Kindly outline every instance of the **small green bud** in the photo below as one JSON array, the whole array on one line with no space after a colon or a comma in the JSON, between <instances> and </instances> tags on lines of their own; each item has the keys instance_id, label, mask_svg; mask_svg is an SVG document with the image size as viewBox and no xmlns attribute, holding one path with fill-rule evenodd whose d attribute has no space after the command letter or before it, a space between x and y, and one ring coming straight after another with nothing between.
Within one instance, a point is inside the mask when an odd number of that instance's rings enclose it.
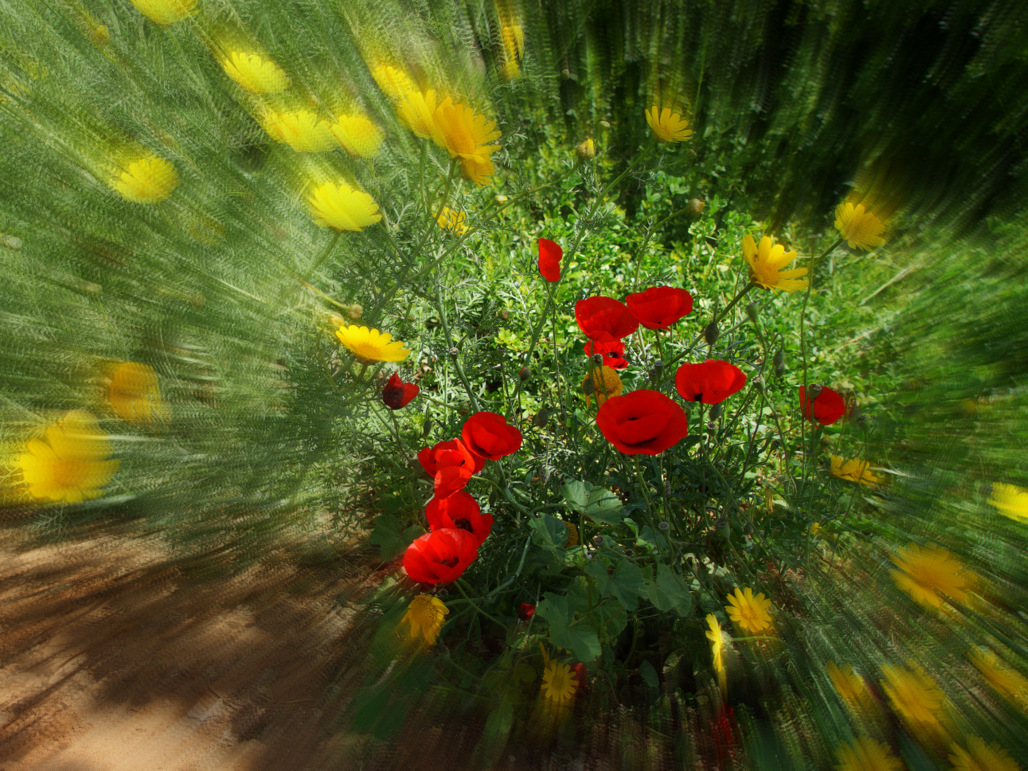
<instances>
[{"instance_id":1,"label":"small green bud","mask_svg":"<svg viewBox=\"0 0 1028 771\"><path fill-rule=\"evenodd\" d=\"M752 302L745 306L746 312L750 320L753 324L757 324L759 319L758 312L758 303Z\"/></svg>"},{"instance_id":2,"label":"small green bud","mask_svg":"<svg viewBox=\"0 0 1028 771\"><path fill-rule=\"evenodd\" d=\"M532 373L531 368L527 367L522 367L519 371L519 378L521 382L527 382L531 377Z\"/></svg>"},{"instance_id":3,"label":"small green bud","mask_svg":"<svg viewBox=\"0 0 1028 771\"><path fill-rule=\"evenodd\" d=\"M775 376L780 379L785 375L785 364L784 353L781 349L775 352L773 359L773 371Z\"/></svg>"},{"instance_id":4,"label":"small green bud","mask_svg":"<svg viewBox=\"0 0 1028 771\"><path fill-rule=\"evenodd\" d=\"M688 216L694 219L698 219L702 215L707 203L697 198L691 198L686 205L686 212Z\"/></svg>"},{"instance_id":5,"label":"small green bud","mask_svg":"<svg viewBox=\"0 0 1028 771\"><path fill-rule=\"evenodd\" d=\"M550 412L548 408L544 407L537 412L533 418L533 424L539 428L543 428L546 426Z\"/></svg>"},{"instance_id":6,"label":"small green bud","mask_svg":"<svg viewBox=\"0 0 1028 771\"><path fill-rule=\"evenodd\" d=\"M711 407L709 414L710 419L715 421L721 416L722 412L722 404L716 404Z\"/></svg>"},{"instance_id":7,"label":"small green bud","mask_svg":"<svg viewBox=\"0 0 1028 771\"><path fill-rule=\"evenodd\" d=\"M601 366L604 364L604 359L603 355L599 353L594 353L591 358L594 365Z\"/></svg>"},{"instance_id":8,"label":"small green bud","mask_svg":"<svg viewBox=\"0 0 1028 771\"><path fill-rule=\"evenodd\" d=\"M711 321L704 330L703 334L705 342L709 345L714 345L718 339L720 334L716 321Z\"/></svg>"}]
</instances>

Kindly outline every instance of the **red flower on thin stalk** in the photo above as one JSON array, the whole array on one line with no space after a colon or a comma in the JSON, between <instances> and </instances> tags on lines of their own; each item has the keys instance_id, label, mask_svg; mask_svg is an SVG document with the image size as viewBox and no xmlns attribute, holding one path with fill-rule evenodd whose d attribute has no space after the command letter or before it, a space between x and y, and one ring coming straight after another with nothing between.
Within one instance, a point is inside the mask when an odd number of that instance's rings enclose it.
<instances>
[{"instance_id":1,"label":"red flower on thin stalk","mask_svg":"<svg viewBox=\"0 0 1028 771\"><path fill-rule=\"evenodd\" d=\"M624 395L609 398L599 408L596 419L597 426L603 434L621 453L658 455L688 435L687 417L682 408L666 395L657 391L642 389Z\"/></svg>"},{"instance_id":2,"label":"red flower on thin stalk","mask_svg":"<svg viewBox=\"0 0 1028 771\"><path fill-rule=\"evenodd\" d=\"M520 604L518 612L518 617L523 620L529 620L535 614L535 605L525 602Z\"/></svg>"},{"instance_id":3,"label":"red flower on thin stalk","mask_svg":"<svg viewBox=\"0 0 1028 771\"><path fill-rule=\"evenodd\" d=\"M433 497L426 506L426 515L430 530L434 531L449 528L458 528L471 533L480 545L489 535L494 519L490 513L483 514L477 501L467 492L460 490L444 498Z\"/></svg>"},{"instance_id":4,"label":"red flower on thin stalk","mask_svg":"<svg viewBox=\"0 0 1028 771\"><path fill-rule=\"evenodd\" d=\"M649 329L666 329L692 311L693 299L690 293L683 289L667 286L658 286L646 289L642 292L629 294L626 299L628 309L641 325Z\"/></svg>"},{"instance_id":5,"label":"red flower on thin stalk","mask_svg":"<svg viewBox=\"0 0 1028 771\"><path fill-rule=\"evenodd\" d=\"M619 340L608 342L598 342L590 340L585 344L584 349L586 356L592 356L598 353L603 357L602 365L617 369L623 369L628 367L629 361L624 357L625 347L623 341Z\"/></svg>"},{"instance_id":6,"label":"red flower on thin stalk","mask_svg":"<svg viewBox=\"0 0 1028 771\"><path fill-rule=\"evenodd\" d=\"M826 426L835 423L845 414L846 406L842 396L831 388L810 384L810 394L814 397L808 400L806 390L803 385L799 387L799 394L801 409L805 417Z\"/></svg>"},{"instance_id":7,"label":"red flower on thin stalk","mask_svg":"<svg viewBox=\"0 0 1028 771\"><path fill-rule=\"evenodd\" d=\"M450 440L438 443L431 448L423 448L418 454L419 461L424 469L434 479L434 493L436 497L444 498L465 487L471 476L481 470L484 465L484 459L471 452L461 440Z\"/></svg>"},{"instance_id":8,"label":"red flower on thin stalk","mask_svg":"<svg viewBox=\"0 0 1028 771\"><path fill-rule=\"evenodd\" d=\"M543 238L538 238L538 245L539 256L538 261L538 265L540 273L547 282L558 282L561 276L560 269L560 264L563 254L562 248L553 241Z\"/></svg>"},{"instance_id":9,"label":"red flower on thin stalk","mask_svg":"<svg viewBox=\"0 0 1028 771\"><path fill-rule=\"evenodd\" d=\"M495 460L515 452L521 447L523 436L515 426L509 424L504 417L495 413L482 411L475 413L466 420L462 429L462 439L470 451L485 459Z\"/></svg>"},{"instance_id":10,"label":"red flower on thin stalk","mask_svg":"<svg viewBox=\"0 0 1028 771\"><path fill-rule=\"evenodd\" d=\"M639 324L626 305L612 298L604 296L594 296L577 302L575 306L576 321L585 335L595 342L609 342L622 339L636 330Z\"/></svg>"},{"instance_id":11,"label":"red flower on thin stalk","mask_svg":"<svg viewBox=\"0 0 1028 771\"><path fill-rule=\"evenodd\" d=\"M477 558L479 544L470 532L457 528L447 528L428 533L420 537L410 544L403 558L403 567L412 580L421 583L435 584L452 582L461 576L468 566Z\"/></svg>"},{"instance_id":12,"label":"red flower on thin stalk","mask_svg":"<svg viewBox=\"0 0 1028 771\"><path fill-rule=\"evenodd\" d=\"M413 383L406 383L400 378L398 373L393 373L383 388L382 396L384 404L391 409L397 410L405 406L419 394L420 390L419 386Z\"/></svg>"},{"instance_id":13,"label":"red flower on thin stalk","mask_svg":"<svg viewBox=\"0 0 1028 771\"><path fill-rule=\"evenodd\" d=\"M743 388L747 379L745 374L736 366L724 361L716 360L707 360L702 363L693 364L689 363L682 364L676 371L675 380L676 389L684 400L712 405L720 403Z\"/></svg>"}]
</instances>

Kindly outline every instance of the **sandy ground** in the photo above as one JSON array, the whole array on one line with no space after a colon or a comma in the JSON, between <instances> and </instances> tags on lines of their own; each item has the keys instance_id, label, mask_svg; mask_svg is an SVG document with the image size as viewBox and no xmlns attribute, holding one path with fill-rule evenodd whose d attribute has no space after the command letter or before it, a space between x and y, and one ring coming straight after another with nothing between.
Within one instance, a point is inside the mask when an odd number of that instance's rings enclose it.
<instances>
[{"instance_id":1,"label":"sandy ground","mask_svg":"<svg viewBox=\"0 0 1028 771\"><path fill-rule=\"evenodd\" d=\"M321 568L299 570L283 560L231 577L210 574L192 564L177 563L157 543L108 536L50 547L0 547L0 770L5 771L101 771L167 769L297 769L323 767L325 744L331 739L337 755L340 740L334 718L341 703L339 688L352 666L341 638L348 626L347 612L334 598L356 593L373 578L367 568L346 576Z\"/></svg>"}]
</instances>

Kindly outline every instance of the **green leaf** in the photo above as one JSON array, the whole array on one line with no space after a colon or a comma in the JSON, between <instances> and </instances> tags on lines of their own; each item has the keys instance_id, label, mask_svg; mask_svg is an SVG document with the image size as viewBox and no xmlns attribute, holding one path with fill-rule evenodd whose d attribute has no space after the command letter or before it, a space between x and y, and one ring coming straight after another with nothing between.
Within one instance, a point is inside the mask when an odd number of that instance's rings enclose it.
<instances>
[{"instance_id":1,"label":"green leaf","mask_svg":"<svg viewBox=\"0 0 1028 771\"><path fill-rule=\"evenodd\" d=\"M601 596L611 596L611 591L610 586L611 580L606 563L596 557L587 564L585 571L586 575L594 579L596 583L597 589Z\"/></svg>"},{"instance_id":2,"label":"green leaf","mask_svg":"<svg viewBox=\"0 0 1028 771\"><path fill-rule=\"evenodd\" d=\"M423 528L417 525L413 525L401 531L401 521L390 515L384 514L377 517L374 521L374 530L369 538L370 542L379 547L383 562L387 562L395 558L408 547L413 540L423 533Z\"/></svg>"},{"instance_id":3,"label":"green leaf","mask_svg":"<svg viewBox=\"0 0 1028 771\"><path fill-rule=\"evenodd\" d=\"M600 655L601 649L596 629L586 623L579 623L574 626L563 626L558 628L550 627L550 640L556 646L570 651L580 662L591 662Z\"/></svg>"},{"instance_id":4,"label":"green leaf","mask_svg":"<svg viewBox=\"0 0 1028 771\"><path fill-rule=\"evenodd\" d=\"M659 682L656 671L652 664L647 660L643 660L638 669L639 673L647 687L654 689L658 688Z\"/></svg>"},{"instance_id":5,"label":"green leaf","mask_svg":"<svg viewBox=\"0 0 1028 771\"><path fill-rule=\"evenodd\" d=\"M622 505L620 499L612 492L589 482L577 481L569 481L562 487L562 491L569 506L579 513L596 521L614 525L622 523Z\"/></svg>"},{"instance_id":6,"label":"green leaf","mask_svg":"<svg viewBox=\"0 0 1028 771\"><path fill-rule=\"evenodd\" d=\"M615 596L628 611L632 611L637 608L639 596L645 596L647 591L646 580L640 568L629 560L623 560L615 569L611 579L611 590Z\"/></svg>"},{"instance_id":7,"label":"green leaf","mask_svg":"<svg viewBox=\"0 0 1028 771\"><path fill-rule=\"evenodd\" d=\"M682 616L688 615L691 610L692 602L692 595L680 577L666 565L660 565L657 569L656 578L649 584L648 591L649 599L658 610L665 611L673 609Z\"/></svg>"}]
</instances>

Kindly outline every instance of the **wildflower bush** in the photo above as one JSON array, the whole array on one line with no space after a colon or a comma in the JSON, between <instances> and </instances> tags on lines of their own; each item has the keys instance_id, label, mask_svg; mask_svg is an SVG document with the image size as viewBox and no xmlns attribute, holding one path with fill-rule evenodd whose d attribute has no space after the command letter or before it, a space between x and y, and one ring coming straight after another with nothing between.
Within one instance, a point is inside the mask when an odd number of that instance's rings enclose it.
<instances>
[{"instance_id":1,"label":"wildflower bush","mask_svg":"<svg viewBox=\"0 0 1028 771\"><path fill-rule=\"evenodd\" d=\"M790 14L761 5L583 11L573 3L393 5L137 0L96 4L8 4L0 104L9 151L0 159L0 247L9 281L3 354L4 513L54 542L89 524L160 536L182 551L241 568L288 542L332 562L357 541L374 547L369 596L340 598L356 607L361 688L339 708L341 725L380 742L431 716L470 727L475 761L488 766L525 734L544 749L586 727L609 754L635 758L640 745L698 766L815 767L1011 767L1024 742L1023 547L1028 475L997 434L1021 409L1019 283L1024 239L994 217L963 242L981 214L1018 200L990 176L967 204L947 186L979 184L983 165L1024 191L1015 158L1020 123L997 112L1025 67L997 14L957 15L812 2ZM988 39L988 50L960 77L924 62L901 42L914 25ZM976 130L941 119L928 131L916 120L942 103L985 114ZM907 277L939 272L957 289L907 291ZM971 307L982 327L939 318L938 307ZM870 142L871 129L906 120L912 134ZM795 36L795 64L778 68L774 40ZM930 81L949 90L937 103L906 87ZM919 140L923 151L911 169L890 159ZM973 463L995 484L966 482ZM973 264L976 296L958 282ZM830 73L855 71L841 86Z\"/></svg>"}]
</instances>

